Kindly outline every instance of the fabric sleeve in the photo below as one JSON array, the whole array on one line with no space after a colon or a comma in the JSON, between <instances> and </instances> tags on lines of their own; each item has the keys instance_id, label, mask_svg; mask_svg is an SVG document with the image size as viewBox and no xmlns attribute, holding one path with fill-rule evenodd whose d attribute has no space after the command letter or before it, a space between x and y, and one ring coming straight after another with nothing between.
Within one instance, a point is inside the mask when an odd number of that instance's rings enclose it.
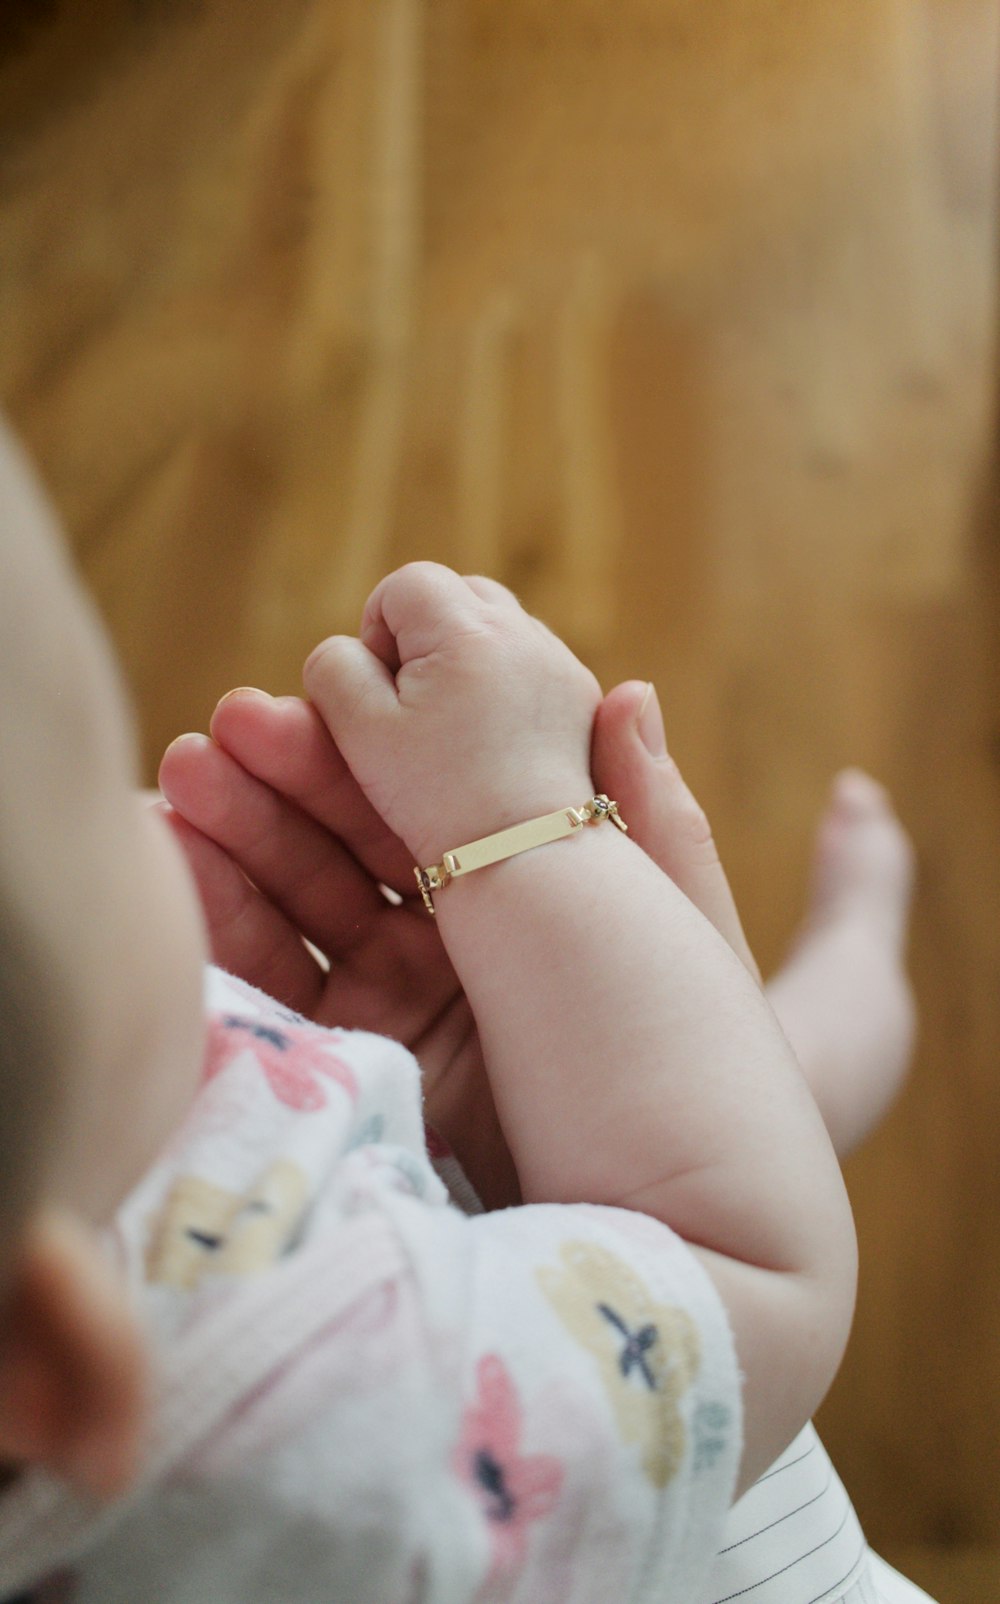
<instances>
[{"instance_id":1,"label":"fabric sleeve","mask_svg":"<svg viewBox=\"0 0 1000 1604\"><path fill-rule=\"evenodd\" d=\"M119 1247L137 1280L160 1345L156 1428L144 1480L120 1542L89 1570L96 1601L109 1578L141 1586L145 1559L170 1549L171 1598L348 1600L353 1604L663 1604L701 1600L732 1496L740 1450L739 1375L724 1308L696 1257L669 1229L642 1215L599 1206L535 1205L468 1217L451 1200L426 1151L417 1065L399 1045L358 1032L324 1032L227 977L216 977L215 1023L200 1104L157 1170L136 1193L121 1218Z\"/></svg>"},{"instance_id":2,"label":"fabric sleeve","mask_svg":"<svg viewBox=\"0 0 1000 1604\"><path fill-rule=\"evenodd\" d=\"M425 1216L407 1229L409 1251L428 1315L441 1308L445 1333L454 1330L446 1392L461 1401L452 1415L451 1469L479 1518L486 1547L486 1596L507 1599L624 1599L660 1604L666 1599L697 1600L718 1548L736 1477L740 1446L739 1378L728 1323L714 1287L686 1245L656 1221L621 1210L583 1206L535 1205L465 1220L448 1210L447 1223Z\"/></svg>"},{"instance_id":3,"label":"fabric sleeve","mask_svg":"<svg viewBox=\"0 0 1000 1604\"><path fill-rule=\"evenodd\" d=\"M738 1374L727 1322L715 1290L690 1251L663 1226L623 1211L597 1207L531 1206L470 1218L453 1208L396 1189L367 1154L367 1208L342 1221L339 1251L330 1236L306 1255L279 1316L285 1335L275 1337L275 1310L262 1308L254 1318L263 1375L196 1450L189 1468L243 1506L248 1478L262 1502L256 1537L266 1544L268 1575L278 1566L282 1598L295 1599L302 1554L286 1544L304 1524L315 1534L317 1575L334 1597L383 1604L538 1601L653 1604L701 1599L730 1505L741 1443ZM251 1573L233 1578L234 1597L255 1598ZM337 1307L318 1312L335 1287Z\"/></svg>"}]
</instances>

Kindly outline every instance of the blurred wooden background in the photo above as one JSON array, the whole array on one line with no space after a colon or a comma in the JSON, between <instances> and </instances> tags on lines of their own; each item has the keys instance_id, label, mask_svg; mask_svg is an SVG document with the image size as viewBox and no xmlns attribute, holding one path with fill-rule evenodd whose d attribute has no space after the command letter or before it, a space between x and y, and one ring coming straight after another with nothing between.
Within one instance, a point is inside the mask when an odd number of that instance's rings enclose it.
<instances>
[{"instance_id":1,"label":"blurred wooden background","mask_svg":"<svg viewBox=\"0 0 1000 1604\"><path fill-rule=\"evenodd\" d=\"M117 641L139 703L149 763L176 732L205 725L216 696L239 682L294 691L304 654L324 632L354 628L368 587L390 564L418 554L497 574L567 637L609 683L632 673L656 679L673 748L713 818L762 965L775 964L801 907L812 822L836 767L858 761L888 782L917 841L922 872L912 960L924 1021L914 1079L886 1127L849 1170L865 1261L854 1346L820 1424L876 1546L953 1604L1000 1596L1000 716L997 711L1000 542L995 494L997 13L988 0L150 0L6 0L0 16L0 394L37 457Z\"/></svg>"}]
</instances>

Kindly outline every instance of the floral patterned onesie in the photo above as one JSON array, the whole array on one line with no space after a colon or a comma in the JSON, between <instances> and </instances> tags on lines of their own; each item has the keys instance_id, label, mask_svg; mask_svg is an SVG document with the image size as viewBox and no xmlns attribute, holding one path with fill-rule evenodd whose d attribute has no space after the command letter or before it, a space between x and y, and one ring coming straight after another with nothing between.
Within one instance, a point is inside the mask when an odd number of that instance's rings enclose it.
<instances>
[{"instance_id":1,"label":"floral patterned onesie","mask_svg":"<svg viewBox=\"0 0 1000 1604\"><path fill-rule=\"evenodd\" d=\"M602 1206L531 1205L484 1215L455 1206L464 1184L454 1160L423 1130L418 1066L403 1048L381 1037L313 1026L232 977L209 971L210 1036L204 1083L184 1125L118 1214L107 1243L124 1268L154 1345L157 1396L142 1476L126 1500L97 1510L39 1471L26 1474L0 1498L0 1599L29 1595L45 1604L500 1604L702 1604L724 1532L740 1451L739 1379L726 1316L713 1286L683 1242L651 1218Z\"/></svg>"}]
</instances>

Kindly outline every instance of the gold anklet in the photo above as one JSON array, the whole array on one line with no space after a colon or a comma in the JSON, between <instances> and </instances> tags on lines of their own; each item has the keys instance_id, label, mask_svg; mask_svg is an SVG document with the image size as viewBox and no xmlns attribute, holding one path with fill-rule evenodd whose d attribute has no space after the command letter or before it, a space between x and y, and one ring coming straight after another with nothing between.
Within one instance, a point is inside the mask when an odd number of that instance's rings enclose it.
<instances>
[{"instance_id":1,"label":"gold anklet","mask_svg":"<svg viewBox=\"0 0 1000 1604\"><path fill-rule=\"evenodd\" d=\"M608 818L625 834L628 827L619 814L616 803L603 794L597 794L580 808L564 808L497 832L445 853L440 864L413 869L427 910L434 916L435 911L431 893L442 889L453 879L570 835L586 825L596 825Z\"/></svg>"}]
</instances>

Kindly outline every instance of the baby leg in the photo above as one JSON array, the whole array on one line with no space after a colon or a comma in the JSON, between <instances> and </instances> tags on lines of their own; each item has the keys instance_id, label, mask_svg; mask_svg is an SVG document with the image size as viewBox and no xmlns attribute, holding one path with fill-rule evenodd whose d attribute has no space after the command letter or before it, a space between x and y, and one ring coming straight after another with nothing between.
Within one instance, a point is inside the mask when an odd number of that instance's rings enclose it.
<instances>
[{"instance_id":1,"label":"baby leg","mask_svg":"<svg viewBox=\"0 0 1000 1604\"><path fill-rule=\"evenodd\" d=\"M880 1121L905 1077L913 1046L916 1013L903 962L913 878L913 850L883 788L859 770L846 770L837 777L816 837L811 896L803 923L786 962L766 987L768 995L821 1109L837 1153L843 1157L859 1145Z\"/></svg>"}]
</instances>

